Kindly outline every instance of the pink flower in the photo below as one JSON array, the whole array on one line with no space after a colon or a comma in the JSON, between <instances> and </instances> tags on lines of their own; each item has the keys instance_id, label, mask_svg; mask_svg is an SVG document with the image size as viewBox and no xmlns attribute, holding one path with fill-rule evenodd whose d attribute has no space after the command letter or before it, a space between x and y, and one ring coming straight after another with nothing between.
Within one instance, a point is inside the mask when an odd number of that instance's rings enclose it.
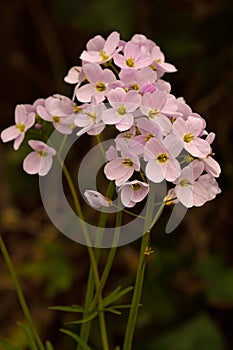
<instances>
[{"instance_id":1,"label":"pink flower","mask_svg":"<svg viewBox=\"0 0 233 350\"><path fill-rule=\"evenodd\" d=\"M97 105L91 105L86 108L84 108L81 112L76 115L74 122L78 127L82 127L82 129L76 135L80 136L85 133L86 133L90 135L97 135L101 133L105 127L105 125L103 121L102 120L102 115L106 108L103 103L101 103Z\"/></svg>"},{"instance_id":2,"label":"pink flower","mask_svg":"<svg viewBox=\"0 0 233 350\"><path fill-rule=\"evenodd\" d=\"M89 83L82 86L76 90L76 96L79 101L84 102L90 102L93 96L95 97L97 103L104 101L107 93L108 84L116 82L116 77L112 71L108 69L102 69L98 64L94 63L89 63L84 65L83 70L84 73L89 82Z\"/></svg>"},{"instance_id":3,"label":"pink flower","mask_svg":"<svg viewBox=\"0 0 233 350\"><path fill-rule=\"evenodd\" d=\"M159 76L161 76L166 72L170 73L172 72L176 72L177 70L174 65L170 64L165 62L165 58L163 53L161 51L159 46L155 46L152 51L153 65L158 72Z\"/></svg>"},{"instance_id":4,"label":"pink flower","mask_svg":"<svg viewBox=\"0 0 233 350\"><path fill-rule=\"evenodd\" d=\"M75 106L74 102L65 96L59 95L53 95L55 96L48 97L45 101L45 106L37 106L37 113L42 119L52 123L56 130L63 134L71 134L74 127L74 110Z\"/></svg>"},{"instance_id":5,"label":"pink flower","mask_svg":"<svg viewBox=\"0 0 233 350\"><path fill-rule=\"evenodd\" d=\"M200 182L198 179L202 173L204 169L204 164L195 159L191 164L182 169L181 174L175 182L176 183L175 192L178 199L185 207L189 208L193 206L202 206L205 202L209 200L208 189L209 185L203 185L203 180L206 181L203 178Z\"/></svg>"},{"instance_id":6,"label":"pink flower","mask_svg":"<svg viewBox=\"0 0 233 350\"><path fill-rule=\"evenodd\" d=\"M35 113L33 112L28 113L26 107L23 105L17 105L15 109L15 125L9 127L1 132L1 138L3 142L7 142L13 140L15 140L13 146L15 150L18 150L25 136L26 131L30 128L32 127L35 122Z\"/></svg>"},{"instance_id":7,"label":"pink flower","mask_svg":"<svg viewBox=\"0 0 233 350\"><path fill-rule=\"evenodd\" d=\"M204 140L199 137L203 131L203 122L201 118L193 117L188 117L187 120L180 118L176 119L173 125L173 129L174 133L178 136L183 146L192 156L196 157L203 158L207 156L211 153L211 149L209 143L205 140Z\"/></svg>"},{"instance_id":8,"label":"pink flower","mask_svg":"<svg viewBox=\"0 0 233 350\"><path fill-rule=\"evenodd\" d=\"M70 69L69 70L67 74L64 78L64 81L70 84L74 84L81 83L83 81L84 75L83 77L82 67L78 66L75 66Z\"/></svg>"},{"instance_id":9,"label":"pink flower","mask_svg":"<svg viewBox=\"0 0 233 350\"><path fill-rule=\"evenodd\" d=\"M209 201L215 198L217 194L221 193L221 191L219 187L217 182L214 177L209 174L203 174L205 175L201 175L198 180L198 183L203 185L203 186L206 190L208 197L208 201Z\"/></svg>"},{"instance_id":10,"label":"pink flower","mask_svg":"<svg viewBox=\"0 0 233 350\"><path fill-rule=\"evenodd\" d=\"M134 119L132 112L134 112L138 107L141 101L140 95L136 91L132 90L127 92L123 89L119 87L109 92L108 97L109 102L113 108L108 109L105 111L103 113L102 119L106 124L115 125L118 130L123 131L127 130L133 125Z\"/></svg>"},{"instance_id":11,"label":"pink flower","mask_svg":"<svg viewBox=\"0 0 233 350\"><path fill-rule=\"evenodd\" d=\"M136 203L140 202L145 198L149 191L149 184L137 180L133 180L135 181L127 182L121 186L123 187L120 188L121 192L121 200L124 206L129 207L133 207Z\"/></svg>"},{"instance_id":12,"label":"pink flower","mask_svg":"<svg viewBox=\"0 0 233 350\"><path fill-rule=\"evenodd\" d=\"M207 157L202 159L202 160L204 164L204 168L207 173L214 177L219 177L220 173L221 173L221 169L219 165L215 159L209 155ZM215 134L211 132L211 134L210 132L206 138L206 141L211 145L215 138Z\"/></svg>"},{"instance_id":13,"label":"pink flower","mask_svg":"<svg viewBox=\"0 0 233 350\"><path fill-rule=\"evenodd\" d=\"M113 58L116 65L123 69L138 69L143 68L148 66L152 63L153 59L145 48L146 47L141 47L137 44L132 42L128 42L124 47L124 54L115 54Z\"/></svg>"},{"instance_id":14,"label":"pink flower","mask_svg":"<svg viewBox=\"0 0 233 350\"><path fill-rule=\"evenodd\" d=\"M111 160L106 164L104 168L104 172L106 176L109 180L115 180L116 185L119 186L123 185L129 178L133 175L134 171L139 171L140 169L140 164L139 157L128 147L127 142L126 142L122 139L120 142L118 139L118 144L121 148L121 157L116 157ZM108 155L109 159L116 155L116 151L114 155L114 151L111 147L111 151L109 148L109 152Z\"/></svg>"},{"instance_id":15,"label":"pink flower","mask_svg":"<svg viewBox=\"0 0 233 350\"><path fill-rule=\"evenodd\" d=\"M138 134L132 137L133 140L143 145L145 145L152 137L156 137L158 140L162 140L162 134L159 127L154 123L150 120L145 117L142 117L138 119L137 118L136 125L137 126L139 133L140 131L140 135L138 135Z\"/></svg>"},{"instance_id":16,"label":"pink flower","mask_svg":"<svg viewBox=\"0 0 233 350\"><path fill-rule=\"evenodd\" d=\"M87 46L87 51L83 51L83 52L80 57L83 60L87 62L94 63L103 63L110 60L114 55L114 54L120 50L120 49L117 50L118 45L120 40L120 35L116 32L112 32L105 41L105 39L101 36L100 35L96 36L88 41Z\"/></svg>"},{"instance_id":17,"label":"pink flower","mask_svg":"<svg viewBox=\"0 0 233 350\"><path fill-rule=\"evenodd\" d=\"M158 90L152 93L145 93L142 98L142 104L140 107L141 112L145 115L149 117L149 119L155 123L159 127L161 131L164 136L171 132L171 128L172 130L172 125L169 119L166 115L166 106L168 94L166 92ZM175 106L174 109L175 111Z\"/></svg>"},{"instance_id":18,"label":"pink flower","mask_svg":"<svg viewBox=\"0 0 233 350\"><path fill-rule=\"evenodd\" d=\"M127 89L131 89L142 92L142 90L144 91L149 88L155 90L154 82L155 82L157 78L157 74L150 67L146 67L139 70L124 69L119 73L119 77L124 84L124 85Z\"/></svg>"},{"instance_id":19,"label":"pink flower","mask_svg":"<svg viewBox=\"0 0 233 350\"><path fill-rule=\"evenodd\" d=\"M145 161L148 161L145 171L147 177L153 182L158 183L165 179L168 181L174 181L180 175L181 171L180 166L178 162L174 157L167 147L160 141L152 137L146 144L144 150L144 157Z\"/></svg>"},{"instance_id":20,"label":"pink flower","mask_svg":"<svg viewBox=\"0 0 233 350\"><path fill-rule=\"evenodd\" d=\"M27 155L28 156L24 159L23 166L24 171L28 173L29 174L34 174L38 173L41 177L42 176L46 175L49 171L52 165L52 158L56 153L56 152L53 148L48 146L48 145L41 141L34 140L30 140L28 143L34 151Z\"/></svg>"},{"instance_id":21,"label":"pink flower","mask_svg":"<svg viewBox=\"0 0 233 350\"><path fill-rule=\"evenodd\" d=\"M108 207L112 204L112 200L102 195L100 192L92 190L86 190L84 193L84 195L88 201L91 206L92 207L96 209L103 207L101 206Z\"/></svg>"}]
</instances>

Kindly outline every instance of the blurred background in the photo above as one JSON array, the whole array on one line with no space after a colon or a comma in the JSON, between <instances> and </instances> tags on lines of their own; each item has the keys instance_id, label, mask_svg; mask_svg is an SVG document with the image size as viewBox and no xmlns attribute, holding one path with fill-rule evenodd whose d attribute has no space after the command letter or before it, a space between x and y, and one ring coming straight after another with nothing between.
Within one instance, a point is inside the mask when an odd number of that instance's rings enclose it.
<instances>
[{"instance_id":1,"label":"blurred background","mask_svg":"<svg viewBox=\"0 0 233 350\"><path fill-rule=\"evenodd\" d=\"M165 54L167 62L174 63L179 72L163 77L172 84L172 93L178 97L183 96L192 109L202 115L207 121L207 129L217 134L214 146L215 157L221 164L222 172L219 182L222 192L217 198L203 207L189 210L181 225L172 234L166 235L164 229L169 213L169 207L154 230L151 244L155 253L149 256L142 300L143 307L139 314L133 349L158 350L233 350L233 227L232 222L233 174L232 151L233 123L233 8L232 0L165 0L158 2L150 0L88 0L3 0L0 4L1 41L0 54L1 66L0 131L13 123L15 106L19 103L32 103L36 99L57 93L72 95L71 87L64 83L63 79L69 68L79 63L79 55L85 47L87 40L99 33L105 37L113 30L120 31L122 39L129 40L134 33L143 33L157 43ZM23 288L42 338L51 340L56 350L74 349L74 343L58 331L70 316L47 308L52 305L83 304L89 264L86 248L66 238L53 227L41 205L37 176L27 176L22 169L22 160L25 155L24 148L17 152L13 151L12 144L0 144L0 228L18 272ZM0 336L7 338L14 344L26 349L25 338L16 322L24 319L6 266L0 255ZM106 290L110 291L118 285L132 285L137 267L139 241L119 249ZM112 348L122 343L127 315L125 310L122 316L108 315L107 319ZM90 343L93 349L100 349L98 325L94 322L92 337ZM107 251L105 251L100 263L104 266ZM129 302L126 296L124 302Z\"/></svg>"}]
</instances>

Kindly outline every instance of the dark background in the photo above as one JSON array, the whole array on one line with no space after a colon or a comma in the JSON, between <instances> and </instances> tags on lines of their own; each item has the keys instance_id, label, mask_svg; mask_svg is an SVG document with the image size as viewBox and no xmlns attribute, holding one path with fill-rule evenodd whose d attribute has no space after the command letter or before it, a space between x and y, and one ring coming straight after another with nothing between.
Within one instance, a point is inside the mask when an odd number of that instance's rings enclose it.
<instances>
[{"instance_id":1,"label":"dark background","mask_svg":"<svg viewBox=\"0 0 233 350\"><path fill-rule=\"evenodd\" d=\"M217 137L213 146L216 158L221 164L222 172L219 182L222 192L216 199L200 208L191 209L179 227L168 236L163 232L169 213L168 209L153 232L152 245L155 252L148 260L146 277L142 301L144 310L140 311L133 349L158 350L231 350L233 346L233 273L232 187L233 169L232 159L233 111L233 8L231 0L174 0L155 1L109 0L90 1L60 0L3 0L0 4L0 56L1 78L0 109L0 131L13 123L15 106L19 103L32 103L35 99L58 93L72 95L71 87L63 82L63 78L70 67L79 63L79 57L88 39L98 34L106 37L113 30L120 31L122 39L129 40L134 33L143 33L156 42L166 55L167 61L173 63L178 69L177 73L164 76L172 85L172 93L177 96L183 96L195 112L199 113L207 120L207 129L216 133ZM71 241L56 230L49 221L40 202L37 176L31 177L23 173L21 164L25 154L24 146L19 152L12 151L12 144L0 144L0 190L1 230L19 274L25 294L29 302L34 319L43 338L48 338L53 342L55 349L74 349L74 344L58 331L70 317L47 308L51 305L83 304L89 262L85 247ZM24 320L19 307L11 280L4 262L0 256L0 335L26 350L25 339L16 322ZM139 241L119 249L106 291L110 291L119 284L126 286L133 283L137 265ZM121 345L127 314L126 310L122 316L107 315L111 346ZM90 343L94 349L100 348L98 326L95 322ZM107 250L100 263L104 266Z\"/></svg>"}]
</instances>

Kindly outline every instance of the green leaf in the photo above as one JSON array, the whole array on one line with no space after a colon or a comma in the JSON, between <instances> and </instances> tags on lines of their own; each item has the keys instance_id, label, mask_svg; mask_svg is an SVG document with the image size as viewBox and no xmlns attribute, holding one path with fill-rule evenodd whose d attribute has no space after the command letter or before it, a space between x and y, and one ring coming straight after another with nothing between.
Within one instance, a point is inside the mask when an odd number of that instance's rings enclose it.
<instances>
[{"instance_id":1,"label":"green leaf","mask_svg":"<svg viewBox=\"0 0 233 350\"><path fill-rule=\"evenodd\" d=\"M53 306L49 307L50 310L54 310L68 312L81 313L86 312L88 311L84 308L78 305L72 305L70 306Z\"/></svg>"},{"instance_id":2,"label":"green leaf","mask_svg":"<svg viewBox=\"0 0 233 350\"><path fill-rule=\"evenodd\" d=\"M211 303L215 303L228 302L233 303L233 269L228 268L224 262L217 256L213 256L206 260L198 267L198 271L203 279L208 283L207 291L207 295Z\"/></svg>"},{"instance_id":3,"label":"green leaf","mask_svg":"<svg viewBox=\"0 0 233 350\"><path fill-rule=\"evenodd\" d=\"M82 339L81 337L77 335L72 332L65 329L60 329L61 332L69 336L73 339L79 344L81 345L83 350L92 350Z\"/></svg>"},{"instance_id":4,"label":"green leaf","mask_svg":"<svg viewBox=\"0 0 233 350\"><path fill-rule=\"evenodd\" d=\"M126 294L133 290L133 287L131 286L122 290L122 288L120 287L118 287L112 292L103 299L103 306L105 307L111 304L122 297Z\"/></svg>"},{"instance_id":5,"label":"green leaf","mask_svg":"<svg viewBox=\"0 0 233 350\"><path fill-rule=\"evenodd\" d=\"M66 324L80 324L89 322L95 318L95 316L96 318L99 312L97 311L96 311L94 312L89 316L83 319L75 321L66 322Z\"/></svg>"},{"instance_id":6,"label":"green leaf","mask_svg":"<svg viewBox=\"0 0 233 350\"><path fill-rule=\"evenodd\" d=\"M20 322L17 323L24 333L29 345L31 350L37 350L37 347L35 343L34 338L30 331L30 330L27 326Z\"/></svg>"},{"instance_id":7,"label":"green leaf","mask_svg":"<svg viewBox=\"0 0 233 350\"><path fill-rule=\"evenodd\" d=\"M46 350L54 350L52 343L50 341L46 341L45 346L46 346Z\"/></svg>"},{"instance_id":8,"label":"green leaf","mask_svg":"<svg viewBox=\"0 0 233 350\"><path fill-rule=\"evenodd\" d=\"M1 345L3 349L6 350L22 350L22 349L15 346L11 344L7 341L3 339L0 339L0 347Z\"/></svg>"},{"instance_id":9,"label":"green leaf","mask_svg":"<svg viewBox=\"0 0 233 350\"><path fill-rule=\"evenodd\" d=\"M148 350L152 349L161 350L165 350L169 349L176 350L224 350L224 344L221 332L214 323L207 315L201 315L179 327L169 332L167 332L155 341L153 345L155 347L148 347Z\"/></svg>"}]
</instances>

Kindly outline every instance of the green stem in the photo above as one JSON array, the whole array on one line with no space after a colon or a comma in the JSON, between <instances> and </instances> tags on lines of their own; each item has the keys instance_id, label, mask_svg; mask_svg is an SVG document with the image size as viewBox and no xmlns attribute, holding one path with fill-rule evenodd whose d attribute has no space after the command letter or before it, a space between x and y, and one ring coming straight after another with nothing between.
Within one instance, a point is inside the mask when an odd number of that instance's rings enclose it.
<instances>
[{"instance_id":1,"label":"green stem","mask_svg":"<svg viewBox=\"0 0 233 350\"><path fill-rule=\"evenodd\" d=\"M9 271L16 290L17 296L23 312L30 329L31 333L33 336L36 348L40 350L45 350L45 349L41 340L33 323L29 309L23 293L16 273L14 266L6 247L2 238L1 233L0 236L0 248L5 261Z\"/></svg>"},{"instance_id":2,"label":"green stem","mask_svg":"<svg viewBox=\"0 0 233 350\"><path fill-rule=\"evenodd\" d=\"M160 207L153 220L149 228L142 238L140 253L139 258L139 262L137 271L135 284L133 296L129 316L124 341L123 350L130 350L132 347L132 343L135 329L140 301L142 290L144 279L145 270L146 262L146 256L145 252L147 247L149 246L150 238L150 233L151 229L155 223L158 219L164 206L164 202ZM147 223L151 221L152 211L153 206L152 203L154 196L153 191L149 193L148 206L145 224L145 227L147 227Z\"/></svg>"},{"instance_id":3,"label":"green stem","mask_svg":"<svg viewBox=\"0 0 233 350\"><path fill-rule=\"evenodd\" d=\"M83 213L77 196L75 187L71 177L68 170L65 165L62 161L59 154L57 154L58 159L61 164L62 165L64 174L71 192L72 197L74 202L75 208L81 220L82 229L85 236L88 252L92 268L93 275L95 283L96 289L97 291L99 288L100 282L97 264L93 248L92 249L88 231L85 222ZM100 329L101 333L103 349L107 350L109 349L106 328L105 318L104 313L100 311L99 314ZM99 310L101 310L103 310L103 304L102 295L100 294L98 302L98 306Z\"/></svg>"}]
</instances>

